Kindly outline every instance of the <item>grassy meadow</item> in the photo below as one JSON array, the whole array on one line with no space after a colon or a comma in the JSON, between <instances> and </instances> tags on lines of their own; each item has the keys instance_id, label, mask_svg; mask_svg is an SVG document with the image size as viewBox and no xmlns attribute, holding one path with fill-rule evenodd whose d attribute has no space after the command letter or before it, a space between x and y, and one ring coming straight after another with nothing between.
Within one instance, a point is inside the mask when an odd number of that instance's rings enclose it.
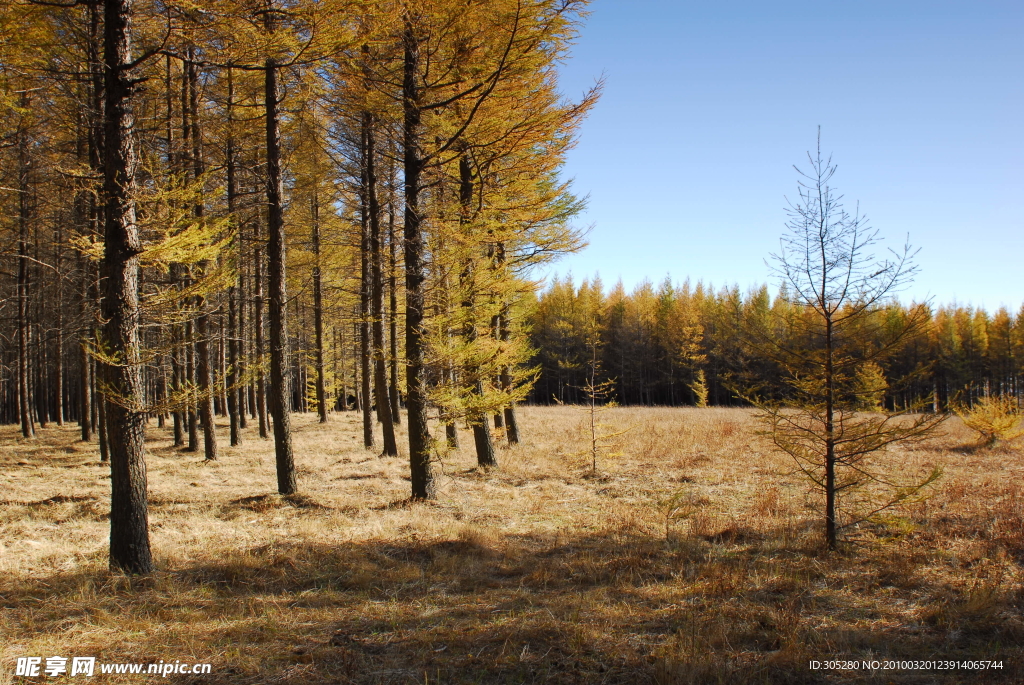
<instances>
[{"instance_id":1,"label":"grassy meadow","mask_svg":"<svg viewBox=\"0 0 1024 685\"><path fill-rule=\"evenodd\" d=\"M1022 452L1014 444L981 449L973 432L951 418L930 441L886 456L903 472L945 469L932 497L856 530L857 541L834 555L822 551L818 501L789 459L773 452L749 409L615 408L601 415L610 431L628 429L592 474L580 407L521 408L523 445L498 450L499 469L477 470L470 433L462 432L463 447L438 464L440 493L435 502L408 504L407 461L363 450L357 414L336 414L323 426L311 414L293 417L301 496L281 499L275 492L273 446L248 428L243 447L228 448L224 425L219 462L172 448L169 431L151 424L148 449L151 536L158 573L136 580L107 570L109 475L95 444L81 443L75 426L42 429L35 440L22 440L16 426L0 426L0 685L28 681L13 674L17 656L96 656L101 662L210 662L210 676L170 676L165 682L244 684L269 683L1024 683L1024 516ZM1002 670L812 670L809 660L1001 659ZM111 675L90 682L139 683L159 676ZM40 678L38 682L77 682L80 678Z\"/></svg>"}]
</instances>

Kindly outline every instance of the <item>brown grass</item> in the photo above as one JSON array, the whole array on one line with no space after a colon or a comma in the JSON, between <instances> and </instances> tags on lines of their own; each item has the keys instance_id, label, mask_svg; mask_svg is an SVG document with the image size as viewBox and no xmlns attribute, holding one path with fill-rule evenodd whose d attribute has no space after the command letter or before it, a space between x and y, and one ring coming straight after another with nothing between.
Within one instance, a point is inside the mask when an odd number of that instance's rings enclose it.
<instances>
[{"instance_id":1,"label":"brown grass","mask_svg":"<svg viewBox=\"0 0 1024 685\"><path fill-rule=\"evenodd\" d=\"M748 411L737 409L614 409L601 418L617 429L632 427L596 477L589 473L579 408L522 408L524 445L500 451L501 469L480 472L468 447L446 458L437 502L408 505L407 463L363 451L355 415L335 415L326 427L309 416L294 417L301 496L286 500L274 494L272 445L248 431L244 448L223 448L218 464L170 448L168 431L150 430L151 533L159 572L142 580L110 573L106 567L108 476L94 445L80 443L74 429L46 429L34 441L21 440L13 426L0 427L0 475L4 480L0 521L0 685L16 681L13 665L17 656L97 656L101 662L211 661L213 676L168 678L168 682L251 683L939 683L1024 681L1021 569L1024 562L1024 509L1021 454L1013 449L969 450L974 436L955 418L927 445L889 455L903 470L942 465L946 473L932 499L894 512L885 520L856 532L860 542L835 555L822 553L815 498L785 459L772 453ZM997 659L1005 666L997 671L811 671L808 660L855 659ZM104 682L138 682L147 676L124 675Z\"/></svg>"}]
</instances>

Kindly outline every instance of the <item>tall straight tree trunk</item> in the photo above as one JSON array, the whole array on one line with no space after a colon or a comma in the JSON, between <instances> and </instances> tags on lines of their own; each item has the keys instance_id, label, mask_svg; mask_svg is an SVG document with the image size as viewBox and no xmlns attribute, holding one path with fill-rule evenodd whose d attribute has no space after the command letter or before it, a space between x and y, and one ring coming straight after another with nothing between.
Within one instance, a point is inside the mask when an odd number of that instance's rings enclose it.
<instances>
[{"instance_id":1,"label":"tall straight tree trunk","mask_svg":"<svg viewBox=\"0 0 1024 685\"><path fill-rule=\"evenodd\" d=\"M241 407L242 394L239 385L239 365L240 361L239 346L241 337L238 311L244 312L244 304L238 308L238 298L241 291L242 269L242 238L235 213L237 198L234 140L233 102L234 98L233 73L230 67L227 71L228 94L227 99L227 109L228 129L226 145L226 157L227 205L229 216L236 233L234 238L239 258L237 266L238 272L235 283L229 288L228 296L229 312L228 372L226 378L228 395L227 400L230 430L230 446L238 446L242 443L240 430L244 419L244 411Z\"/></svg>"},{"instance_id":2,"label":"tall straight tree trunk","mask_svg":"<svg viewBox=\"0 0 1024 685\"><path fill-rule=\"evenodd\" d=\"M268 239L267 246L270 299L270 332L271 386L270 407L273 419L278 488L281 494L287 495L296 492L296 478L290 431L290 419L287 397L290 386L290 375L288 366L287 305L285 273L285 235L283 217L283 184L281 172L280 131L278 105L277 66L273 59L267 59L265 66L266 150L267 168Z\"/></svg>"},{"instance_id":3,"label":"tall straight tree trunk","mask_svg":"<svg viewBox=\"0 0 1024 685\"><path fill-rule=\"evenodd\" d=\"M389 295L390 353L389 357L390 371L389 395L394 425L401 425L398 367L398 333L397 290L396 238L395 229L395 216L393 200L395 178L392 171L389 181L392 189L388 213L388 236L389 268L388 287Z\"/></svg>"},{"instance_id":4,"label":"tall straight tree trunk","mask_svg":"<svg viewBox=\"0 0 1024 685\"><path fill-rule=\"evenodd\" d=\"M472 426L477 457L479 466L491 467L497 464L488 418L484 412L477 415L468 417ZM460 209L460 223L463 231L471 231L471 206L474 190L474 176L468 155L463 154L460 160L460 185L459 189ZM465 298L461 304L466 313L466 329L464 333L467 342L471 344L477 339L477 330L473 313L475 287L473 283L474 275L474 265L470 257L463 271L463 284L465 288ZM473 384L473 391L479 397L484 395L483 381L479 377L479 368L470 368L470 376L478 376Z\"/></svg>"},{"instance_id":5,"label":"tall straight tree trunk","mask_svg":"<svg viewBox=\"0 0 1024 685\"><path fill-rule=\"evenodd\" d=\"M205 312L197 318L196 326L198 337L196 344L197 370L199 378L199 406L202 423L204 443L204 454L207 461L217 461L217 442L215 430L214 399L213 393L212 372L210 361L210 337L209 314ZM200 298L200 306L205 307L204 298Z\"/></svg>"},{"instance_id":6,"label":"tall straight tree trunk","mask_svg":"<svg viewBox=\"0 0 1024 685\"><path fill-rule=\"evenodd\" d=\"M244 381L248 376L248 368L247 319L246 315L247 307L247 281L244 263L244 235L240 232L243 227L239 226L239 237L240 269L238 278L237 319L236 339L238 356L236 373L239 384L237 397L238 403L238 420L239 428L244 430L247 426L247 417L250 409L249 394L250 383Z\"/></svg>"},{"instance_id":7,"label":"tall straight tree trunk","mask_svg":"<svg viewBox=\"0 0 1024 685\"><path fill-rule=\"evenodd\" d=\"M504 424L506 436L509 445L517 445L520 441L520 436L517 417L514 403L510 402L504 409ZM499 339L503 345L508 344L510 336L510 322L511 308L507 300L502 303L498 318L497 334ZM499 378L502 390L509 397L513 386L510 368L505 364L501 369ZM495 259L499 268L503 268L505 261L505 247L503 243L499 242L496 247Z\"/></svg>"},{"instance_id":8,"label":"tall straight tree trunk","mask_svg":"<svg viewBox=\"0 0 1024 685\"><path fill-rule=\"evenodd\" d=\"M36 370L32 378L32 395L35 399L36 417L41 429L46 429L49 419L49 396L48 377L45 370L49 368L45 336L41 323L35 323L35 330L34 342L35 362L32 367ZM37 299L35 317L36 322L40 322L42 319L40 310L41 306L41 300ZM38 264L39 257L37 249L35 259Z\"/></svg>"},{"instance_id":9,"label":"tall straight tree trunk","mask_svg":"<svg viewBox=\"0 0 1024 685\"><path fill-rule=\"evenodd\" d=\"M362 406L361 397L361 385L359 375L359 369L360 365L358 359L353 359L353 383L354 405L354 410L357 412L361 411ZM358 328L358 323L353 321L353 340L357 342L360 338Z\"/></svg>"},{"instance_id":10,"label":"tall straight tree trunk","mask_svg":"<svg viewBox=\"0 0 1024 685\"><path fill-rule=\"evenodd\" d=\"M383 336L383 292L384 288L382 262L383 254L381 238L380 213L377 191L375 136L372 115L364 113L365 142L366 190L368 199L369 221L370 284L373 348L374 378L377 414L383 428L383 456L397 456L398 452L391 410L391 404L386 377L386 362Z\"/></svg>"},{"instance_id":11,"label":"tall straight tree trunk","mask_svg":"<svg viewBox=\"0 0 1024 685\"><path fill-rule=\"evenodd\" d=\"M199 440L197 414L199 408L195 390L197 384L196 361L195 322L190 320L185 322L185 337L184 360L185 383L189 391L187 395L186 414L188 444L186 448L188 452L197 452L199 448ZM181 78L181 127L182 141L179 155L181 164L180 172L184 178L189 171L188 166L192 133L188 118L191 109L190 97L191 83L187 66L182 69ZM186 287L192 284L191 274L182 276ZM183 274L187 273L183 268Z\"/></svg>"},{"instance_id":12,"label":"tall straight tree trunk","mask_svg":"<svg viewBox=\"0 0 1024 685\"><path fill-rule=\"evenodd\" d=\"M359 405L362 412L362 446L369 448L375 446L374 432L373 403L370 399L370 292L371 288L370 269L370 217L368 216L366 154L366 129L362 134L364 157L362 170L361 215L360 219L361 229L359 245Z\"/></svg>"},{"instance_id":13,"label":"tall straight tree trunk","mask_svg":"<svg viewBox=\"0 0 1024 685\"><path fill-rule=\"evenodd\" d=\"M199 438L197 416L197 400L195 390L196 379L195 326L192 322L185 322L185 370L186 382L190 388L189 397L187 404L187 430L188 442L186 450L190 452L197 452L199 448Z\"/></svg>"},{"instance_id":14,"label":"tall straight tree trunk","mask_svg":"<svg viewBox=\"0 0 1024 685\"><path fill-rule=\"evenodd\" d=\"M349 406L347 376L347 371L344 353L344 335L342 326L334 326L335 342L335 358L340 364L341 392L340 397L340 411L349 411Z\"/></svg>"},{"instance_id":15,"label":"tall straight tree trunk","mask_svg":"<svg viewBox=\"0 0 1024 685\"><path fill-rule=\"evenodd\" d=\"M254 289L254 322L257 371L255 395L260 437L264 439L269 438L269 424L267 412L266 391L265 352L264 332L265 332L263 279L261 250L257 248L254 252Z\"/></svg>"},{"instance_id":16,"label":"tall straight tree trunk","mask_svg":"<svg viewBox=\"0 0 1024 685\"><path fill-rule=\"evenodd\" d=\"M110 458L109 437L107 419L107 404L104 393L98 392L95 394L97 407L97 428L100 457L101 462L109 462ZM97 363L96 370L97 374L102 374L102 367Z\"/></svg>"},{"instance_id":17,"label":"tall straight tree trunk","mask_svg":"<svg viewBox=\"0 0 1024 685\"><path fill-rule=\"evenodd\" d=\"M321 259L321 236L319 216L319 200L318 191L314 189L311 201L312 231L312 245L314 261L313 268L313 289L314 307L316 394L319 422L325 424L328 420L328 410L326 394L324 350L323 310Z\"/></svg>"},{"instance_id":18,"label":"tall straight tree trunk","mask_svg":"<svg viewBox=\"0 0 1024 685\"><path fill-rule=\"evenodd\" d=\"M217 368L214 386L217 390L218 410L218 416L229 417L227 405L227 385L226 381L227 375L227 326L223 310L217 315Z\"/></svg>"},{"instance_id":19,"label":"tall straight tree trunk","mask_svg":"<svg viewBox=\"0 0 1024 685\"><path fill-rule=\"evenodd\" d=\"M427 420L427 401L424 373L425 357L423 324L425 313L424 237L422 232L419 199L424 162L421 151L422 105L417 81L420 68L420 40L415 34L411 21L407 19L403 40L403 159L405 194L404 229L404 252L406 295L406 368L407 402L411 487L412 499L432 499L437 495L430 460L430 435Z\"/></svg>"},{"instance_id":20,"label":"tall straight tree trunk","mask_svg":"<svg viewBox=\"0 0 1024 685\"><path fill-rule=\"evenodd\" d=\"M56 404L55 409L55 418L58 426L63 426L66 418L65 387L64 341L65 337L64 324L64 276L62 266L63 258L62 247L64 240L62 224L60 224L57 231L54 260L57 280L56 289L56 299L55 362L54 377L55 385L54 392Z\"/></svg>"},{"instance_id":21,"label":"tall straight tree trunk","mask_svg":"<svg viewBox=\"0 0 1024 685\"><path fill-rule=\"evenodd\" d=\"M106 280L103 301L105 343L118 364L104 365L103 373L107 386L117 399L106 407L111 465L110 566L131 573L150 573L153 569L148 532L147 476L144 455L145 423L139 340L140 317L138 296L139 258L142 248L135 214L134 175L137 163L131 100L134 84L128 70L131 59L130 30L132 0L104 0L105 105L104 160L105 241L103 261Z\"/></svg>"},{"instance_id":22,"label":"tall straight tree trunk","mask_svg":"<svg viewBox=\"0 0 1024 685\"><path fill-rule=\"evenodd\" d=\"M157 383L156 392L161 407L158 414L158 428L165 428L166 413L165 409L168 398L167 371L167 361L165 356L161 355L160 359L159 372L156 383ZM162 343L163 336L161 334L160 338Z\"/></svg>"},{"instance_id":23,"label":"tall straight tree trunk","mask_svg":"<svg viewBox=\"0 0 1024 685\"><path fill-rule=\"evenodd\" d=\"M18 133L19 221L17 300L18 352L18 384L21 430L23 437L28 438L34 437L35 431L31 413L29 349L30 335L28 316L29 266L29 186L28 133L20 129ZM22 93L21 106L27 110L29 106L28 93Z\"/></svg>"},{"instance_id":24,"label":"tall straight tree trunk","mask_svg":"<svg viewBox=\"0 0 1024 685\"><path fill-rule=\"evenodd\" d=\"M92 431L91 412L92 400L91 387L92 383L91 374L91 358L88 348L88 334L83 332L79 341L80 387L80 401L79 420L81 431L81 439L85 442L92 442ZM86 298L84 296L80 307L84 317L87 307Z\"/></svg>"},{"instance_id":25,"label":"tall straight tree trunk","mask_svg":"<svg viewBox=\"0 0 1024 685\"><path fill-rule=\"evenodd\" d=\"M214 406L214 386L213 382L210 343L211 337L210 316L204 296L198 295L196 304L199 314L196 321L197 338L195 347L196 367L198 378L198 406L203 428L204 453L206 461L216 461L218 455ZM191 154L193 181L198 184L202 182L204 170L201 139L198 120L198 74L194 61L190 60L186 66L187 89L188 93L187 122L188 138L191 143ZM204 216L204 203L202 191L200 192L193 213L198 220ZM204 259L198 266L200 274L206 275L209 265ZM183 122L187 119L183 112Z\"/></svg>"},{"instance_id":26,"label":"tall straight tree trunk","mask_svg":"<svg viewBox=\"0 0 1024 685\"><path fill-rule=\"evenodd\" d=\"M237 289L233 286L229 289L228 298L229 311L228 316L228 326L230 333L228 344L228 368L226 376L227 390L227 408L229 416L229 438L231 446L237 446L241 444L240 422L240 395L239 380L237 372L239 357L238 350L237 317Z\"/></svg>"},{"instance_id":27,"label":"tall straight tree trunk","mask_svg":"<svg viewBox=\"0 0 1024 685\"><path fill-rule=\"evenodd\" d=\"M367 131L365 122L361 129L361 160L362 164L360 198L361 230L360 255L361 261L359 311L359 350L360 386L364 447L368 449L375 446L375 438L373 428L371 393L371 373L370 306L372 283L370 269L369 227L367 151Z\"/></svg>"},{"instance_id":28,"label":"tall straight tree trunk","mask_svg":"<svg viewBox=\"0 0 1024 685\"><path fill-rule=\"evenodd\" d=\"M180 394L184 386L184 366L182 358L184 353L181 324L172 324L170 333L171 341L171 354L172 390L178 395L172 412L173 432L173 447L181 447L185 445L184 413L180 403ZM171 265L172 281L175 280L175 266Z\"/></svg>"},{"instance_id":29,"label":"tall straight tree trunk","mask_svg":"<svg viewBox=\"0 0 1024 685\"><path fill-rule=\"evenodd\" d=\"M507 441L511 445L519 444L520 440L520 436L515 405L510 403L504 407L504 421ZM512 386L511 376L508 367L503 367L500 380L502 385L503 390L507 393L511 390Z\"/></svg>"}]
</instances>

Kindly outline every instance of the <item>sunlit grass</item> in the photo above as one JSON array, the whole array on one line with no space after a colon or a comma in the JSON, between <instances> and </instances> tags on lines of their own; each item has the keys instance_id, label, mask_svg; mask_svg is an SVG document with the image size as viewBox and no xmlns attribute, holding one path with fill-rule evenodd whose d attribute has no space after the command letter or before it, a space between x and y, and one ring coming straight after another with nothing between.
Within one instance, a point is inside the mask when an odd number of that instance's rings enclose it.
<instances>
[{"instance_id":1,"label":"sunlit grass","mask_svg":"<svg viewBox=\"0 0 1024 685\"><path fill-rule=\"evenodd\" d=\"M213 675L200 683L607 682L611 683L1018 682L1022 676L1021 565L1024 555L1021 453L1011 448L973 449L974 435L954 418L928 445L888 456L902 469L945 468L934 498L901 510L857 534L860 542L833 556L823 553L815 497L785 459L773 453L747 409L614 409L601 417L616 430L628 428L615 452L591 475L580 408L521 408L524 444L499 451L500 469L479 471L465 433L462 448L439 463L439 500L408 505L407 462L363 450L356 415L336 415L323 427L310 415L294 417L300 497L276 496L272 445L248 431L244 447L227 448L225 428L220 462L171 449L169 432L150 427L151 534L158 572L148 579L129 579L106 570L109 480L94 446L79 442L74 428L42 430L37 440L22 441L13 425L0 429L0 475L4 484L0 514L0 632L4 637L0 683L12 682L16 656L97 656L102 661L190 661L214 663ZM808 659L1002 658L1001 672L812 673ZM124 675L106 682L138 682L140 676Z\"/></svg>"}]
</instances>

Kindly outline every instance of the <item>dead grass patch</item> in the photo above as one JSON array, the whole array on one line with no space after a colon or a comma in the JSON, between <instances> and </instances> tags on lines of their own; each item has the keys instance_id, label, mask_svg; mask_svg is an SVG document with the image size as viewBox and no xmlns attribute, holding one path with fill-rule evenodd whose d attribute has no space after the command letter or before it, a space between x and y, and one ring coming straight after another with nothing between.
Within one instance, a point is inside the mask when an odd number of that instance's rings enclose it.
<instances>
[{"instance_id":1,"label":"dead grass patch","mask_svg":"<svg viewBox=\"0 0 1024 685\"><path fill-rule=\"evenodd\" d=\"M74 429L46 429L35 442L21 440L13 427L0 428L0 473L6 494L0 514L1 685L11 682L17 656L92 655L105 662L179 660L214 663L213 675L193 682L234 684L267 683L914 683L1019 682L1024 679L1021 565L1024 561L1024 509L1019 451L961 450L974 437L955 419L926 445L890 455L910 468L941 464L947 473L935 495L858 532L860 543L832 556L821 551L819 525L804 484L757 433L749 411L738 409L613 409L602 418L615 429L634 426L595 478L579 459L579 408L522 408L524 444L499 451L500 468L481 472L467 447L444 458L437 502L408 502L407 462L362 450L355 415L336 415L323 427L311 417L295 416L301 495L287 499L276 495L272 445L248 431L243 448L224 447L217 464L171 448L168 432L151 429L149 465L152 537L159 571L147 579L126 578L106 571L108 481L93 446L80 443ZM808 660L888 658L1002 659L1001 671L841 673L809 670ZM138 682L138 676L123 675L105 682ZM678 495L674 514L665 504Z\"/></svg>"}]
</instances>

